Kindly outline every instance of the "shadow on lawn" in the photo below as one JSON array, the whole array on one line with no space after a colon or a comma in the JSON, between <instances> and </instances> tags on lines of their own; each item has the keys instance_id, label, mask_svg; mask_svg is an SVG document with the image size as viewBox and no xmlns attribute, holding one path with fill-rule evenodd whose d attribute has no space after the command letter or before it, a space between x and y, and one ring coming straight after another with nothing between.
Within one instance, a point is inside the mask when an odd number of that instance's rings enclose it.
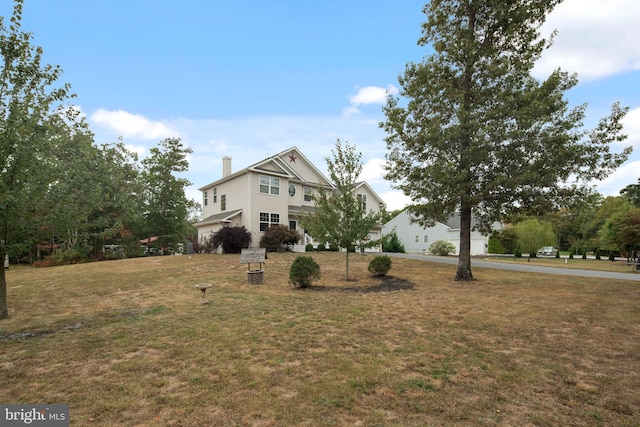
<instances>
[{"instance_id":1,"label":"shadow on lawn","mask_svg":"<svg viewBox=\"0 0 640 427\"><path fill-rule=\"evenodd\" d=\"M363 293L386 292L405 290L414 290L414 284L406 280L391 276L383 276L379 278L380 283L372 286L364 287L334 287L318 285L314 285L307 289L312 291L329 292L346 292Z\"/></svg>"}]
</instances>

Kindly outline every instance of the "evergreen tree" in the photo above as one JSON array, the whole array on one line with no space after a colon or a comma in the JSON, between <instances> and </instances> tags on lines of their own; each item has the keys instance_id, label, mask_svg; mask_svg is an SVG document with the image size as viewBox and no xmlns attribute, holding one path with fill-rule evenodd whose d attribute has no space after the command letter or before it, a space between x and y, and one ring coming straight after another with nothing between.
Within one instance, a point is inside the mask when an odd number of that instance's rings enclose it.
<instances>
[{"instance_id":1,"label":"evergreen tree","mask_svg":"<svg viewBox=\"0 0 640 427\"><path fill-rule=\"evenodd\" d=\"M628 110L615 103L609 116L602 119L593 131L585 131L583 127L586 105L570 108L563 94L577 84L577 77L557 69L542 82L531 77L531 70L545 48L551 45L538 32L548 14L561 0L516 0L505 2L493 0L432 0L424 8L427 17L419 44L434 49L422 63L409 63L399 80L403 101L390 95L385 109L386 121L381 124L387 134L387 177L414 202L406 209L418 218L421 225L433 225L435 221L444 221L457 211L461 214L460 249L456 280L472 280L470 249L471 217L477 219L481 230L488 231L491 224L518 210L534 215L555 211L566 196L578 193L589 180L605 178L629 156L630 148L619 154L610 153L610 143L623 140L621 120Z\"/></svg>"},{"instance_id":2,"label":"evergreen tree","mask_svg":"<svg viewBox=\"0 0 640 427\"><path fill-rule=\"evenodd\" d=\"M188 170L188 164L187 155L193 151L183 146L179 138L168 138L160 142L159 146L150 149L150 156L143 160L141 176L145 205L144 210L148 237L159 236L159 244L164 247L184 241L191 231L188 218L192 202L187 199L185 193L185 188L191 184L187 179L178 177L174 174Z\"/></svg>"}]
</instances>

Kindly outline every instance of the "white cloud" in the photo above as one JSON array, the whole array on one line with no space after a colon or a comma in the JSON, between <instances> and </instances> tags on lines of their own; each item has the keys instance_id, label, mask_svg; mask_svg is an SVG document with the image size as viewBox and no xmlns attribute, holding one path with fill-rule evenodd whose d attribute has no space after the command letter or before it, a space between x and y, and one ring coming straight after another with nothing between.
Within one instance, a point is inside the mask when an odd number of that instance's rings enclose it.
<instances>
[{"instance_id":1,"label":"white cloud","mask_svg":"<svg viewBox=\"0 0 640 427\"><path fill-rule=\"evenodd\" d=\"M640 149L640 107L629 111L622 121L624 128L623 132L628 136L628 139L622 142L622 146L627 146L632 145L636 149Z\"/></svg>"},{"instance_id":2,"label":"white cloud","mask_svg":"<svg viewBox=\"0 0 640 427\"><path fill-rule=\"evenodd\" d=\"M640 176L639 172L640 168L640 161L633 161L623 165L607 178L597 183L597 191L604 196L618 196L621 190L628 185L637 183L638 179Z\"/></svg>"},{"instance_id":3,"label":"white cloud","mask_svg":"<svg viewBox=\"0 0 640 427\"><path fill-rule=\"evenodd\" d=\"M379 194L386 204L386 210L391 211L399 209L403 209L411 203L411 199L399 191L389 191Z\"/></svg>"},{"instance_id":4,"label":"white cloud","mask_svg":"<svg viewBox=\"0 0 640 427\"><path fill-rule=\"evenodd\" d=\"M375 86L358 87L358 92L350 97L350 106L344 109L343 114L348 117L354 114L360 113L358 107L362 105L377 104L384 104L388 94L398 94L398 89L390 83L386 88Z\"/></svg>"},{"instance_id":5,"label":"white cloud","mask_svg":"<svg viewBox=\"0 0 640 427\"><path fill-rule=\"evenodd\" d=\"M140 159L144 154L146 149L144 146L140 145L125 144L125 148L130 151L137 154Z\"/></svg>"},{"instance_id":6,"label":"white cloud","mask_svg":"<svg viewBox=\"0 0 640 427\"><path fill-rule=\"evenodd\" d=\"M559 67L566 71L577 72L581 81L593 80L634 70L640 70L640 45L637 41L640 37L640 26L637 21L640 14L640 3L636 0L564 0L549 16L541 31L543 37L548 38L554 30L558 30L554 44L543 56L534 69L534 75L541 78L546 77L550 72Z\"/></svg>"},{"instance_id":7,"label":"white cloud","mask_svg":"<svg viewBox=\"0 0 640 427\"><path fill-rule=\"evenodd\" d=\"M359 180L366 181L371 185L375 182L380 182L384 180L382 176L384 173L383 165L385 164L385 160L381 158L370 158L364 165Z\"/></svg>"},{"instance_id":8,"label":"white cloud","mask_svg":"<svg viewBox=\"0 0 640 427\"><path fill-rule=\"evenodd\" d=\"M100 109L91 115L91 119L92 123L118 133L118 135L127 138L154 139L160 139L170 137L179 137L178 133L165 123L157 121L153 121L141 115L135 114L122 110L111 111L104 109Z\"/></svg>"}]
</instances>

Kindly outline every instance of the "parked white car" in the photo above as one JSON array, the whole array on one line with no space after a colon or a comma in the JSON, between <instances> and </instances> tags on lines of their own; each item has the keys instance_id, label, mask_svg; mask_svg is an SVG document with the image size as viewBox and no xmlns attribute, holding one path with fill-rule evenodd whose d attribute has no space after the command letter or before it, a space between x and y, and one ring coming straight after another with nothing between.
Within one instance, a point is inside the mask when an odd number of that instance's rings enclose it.
<instances>
[{"instance_id":1,"label":"parked white car","mask_svg":"<svg viewBox=\"0 0 640 427\"><path fill-rule=\"evenodd\" d=\"M541 248L537 251L537 255L546 256L556 256L557 252L557 249L551 246L546 246Z\"/></svg>"}]
</instances>

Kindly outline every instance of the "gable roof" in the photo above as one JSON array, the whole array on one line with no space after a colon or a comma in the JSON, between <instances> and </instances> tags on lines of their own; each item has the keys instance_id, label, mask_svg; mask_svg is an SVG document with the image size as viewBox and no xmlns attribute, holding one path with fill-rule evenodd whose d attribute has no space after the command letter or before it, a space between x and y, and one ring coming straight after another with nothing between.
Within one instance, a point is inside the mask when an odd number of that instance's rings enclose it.
<instances>
[{"instance_id":1,"label":"gable roof","mask_svg":"<svg viewBox=\"0 0 640 427\"><path fill-rule=\"evenodd\" d=\"M302 154L298 148L294 146L274 155L270 156L247 167L200 188L199 192L205 189L222 183L235 178L248 172L269 173L283 178L316 184L330 188L334 187L330 181L307 157ZM291 165L282 159L287 155L294 162L299 159L310 169L319 180L319 182L313 182L303 178L296 168Z\"/></svg>"},{"instance_id":2,"label":"gable roof","mask_svg":"<svg viewBox=\"0 0 640 427\"><path fill-rule=\"evenodd\" d=\"M446 227L450 230L459 230L461 225L461 219L460 212L456 211L446 222L436 221L436 225L439 224ZM406 216L406 220L411 224L418 224L415 221L415 216L411 214L405 209L404 210L387 222L387 225L397 219L400 221L402 215ZM472 216L471 223L471 228L475 227L478 223L475 217Z\"/></svg>"},{"instance_id":3,"label":"gable roof","mask_svg":"<svg viewBox=\"0 0 640 427\"><path fill-rule=\"evenodd\" d=\"M366 181L362 181L355 184L355 188L356 190L360 188L366 188L368 192L374 196L378 202L378 204L382 203L385 207L387 205L386 204L381 198Z\"/></svg>"}]
</instances>

